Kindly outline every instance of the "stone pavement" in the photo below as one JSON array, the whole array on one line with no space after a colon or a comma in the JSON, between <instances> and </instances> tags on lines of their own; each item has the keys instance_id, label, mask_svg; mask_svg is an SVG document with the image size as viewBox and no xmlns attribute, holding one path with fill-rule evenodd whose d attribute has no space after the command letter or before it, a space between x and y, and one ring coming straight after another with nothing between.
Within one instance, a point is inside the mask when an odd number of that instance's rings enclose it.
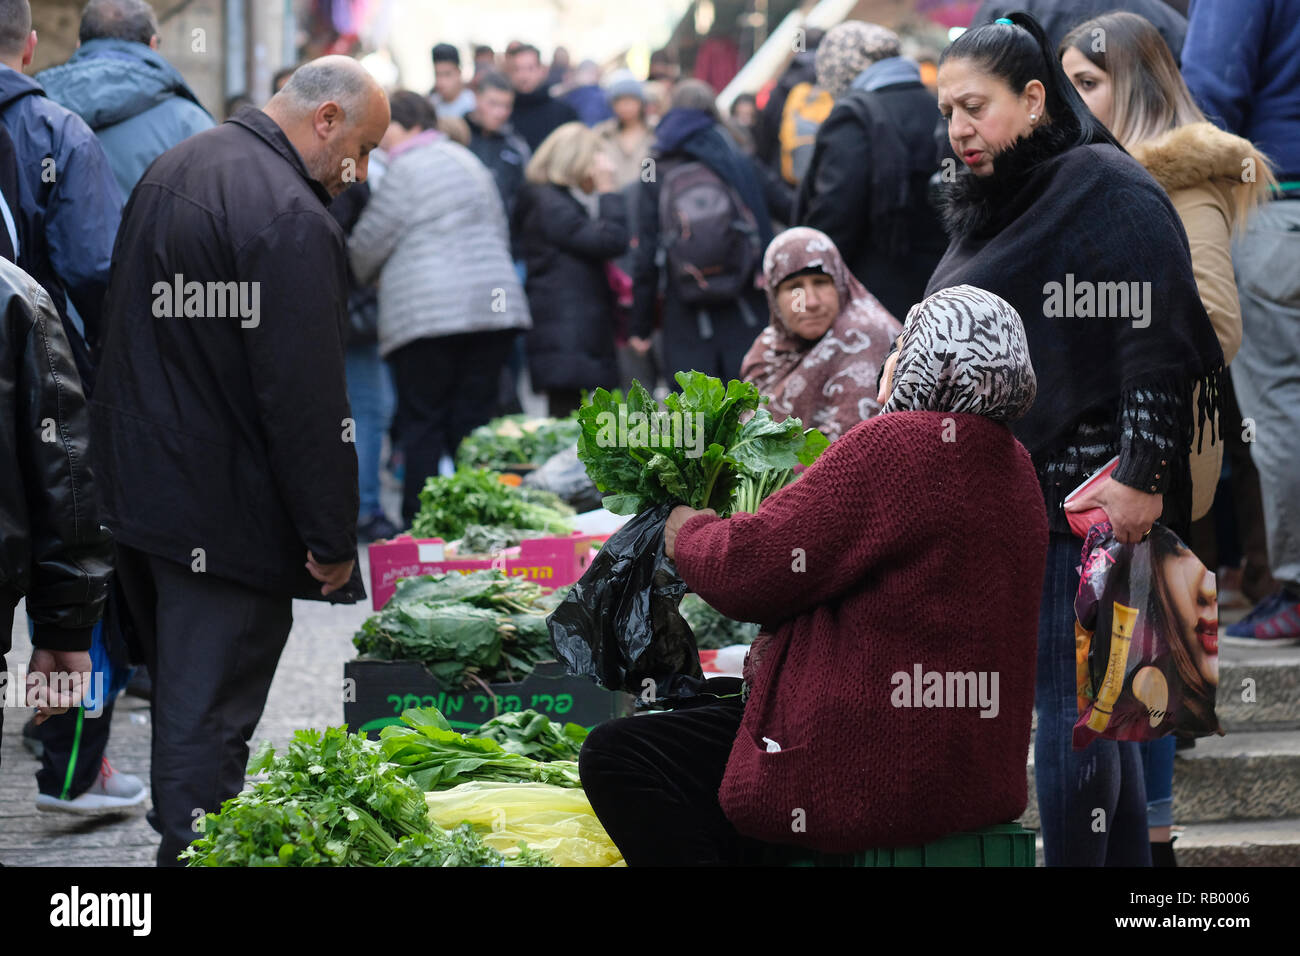
<instances>
[{"instance_id":1,"label":"stone pavement","mask_svg":"<svg viewBox=\"0 0 1300 956\"><path fill-rule=\"evenodd\" d=\"M153 866L159 837L145 820L143 807L130 815L89 818L35 811L37 760L21 745L21 727L31 713L27 708L6 709L0 753L0 862L8 866ZM249 747L254 750L260 741L268 738L277 748L285 745L295 729L342 724L342 665L356 653L350 638L371 611L369 601L348 608L307 601L294 601L294 624L269 694L266 708ZM148 786L150 732L148 703L124 694L116 704L107 755L115 770L139 776ZM11 669L25 667L31 651L24 608L20 605L14 621L13 648L6 660ZM363 556L363 578L369 579Z\"/></svg>"}]
</instances>

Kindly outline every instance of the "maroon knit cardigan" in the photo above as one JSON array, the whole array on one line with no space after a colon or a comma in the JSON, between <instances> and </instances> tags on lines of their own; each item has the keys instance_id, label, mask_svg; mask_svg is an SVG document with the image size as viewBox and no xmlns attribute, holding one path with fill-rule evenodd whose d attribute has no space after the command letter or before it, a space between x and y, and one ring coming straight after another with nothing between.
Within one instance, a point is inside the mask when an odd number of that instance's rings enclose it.
<instances>
[{"instance_id":1,"label":"maroon knit cardigan","mask_svg":"<svg viewBox=\"0 0 1300 956\"><path fill-rule=\"evenodd\" d=\"M1026 764L1033 702L1039 604L1046 560L1047 516L1031 457L1006 427L977 415L902 411L880 416L853 427L792 485L767 499L757 515L695 516L682 527L676 542L676 564L689 587L727 616L761 624L773 637L751 681L751 691L719 795L722 809L742 835L834 853L923 844L946 834L1013 820L1027 807ZM997 674L997 716L981 717L981 706L956 706L969 684L946 675L983 672L989 697ZM919 669L944 675L941 692L923 676L920 689L907 686L894 675L913 677ZM771 753L764 737L780 745Z\"/></svg>"}]
</instances>

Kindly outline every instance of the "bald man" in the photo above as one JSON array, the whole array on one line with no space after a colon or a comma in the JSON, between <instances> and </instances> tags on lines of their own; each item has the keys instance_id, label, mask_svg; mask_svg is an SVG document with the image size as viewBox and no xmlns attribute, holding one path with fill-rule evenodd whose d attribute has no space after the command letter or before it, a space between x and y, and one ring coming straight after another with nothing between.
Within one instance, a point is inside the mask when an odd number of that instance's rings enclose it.
<instances>
[{"instance_id":1,"label":"bald man","mask_svg":"<svg viewBox=\"0 0 1300 956\"><path fill-rule=\"evenodd\" d=\"M333 196L367 175L368 157L389 127L389 106L381 89L355 61L329 56L302 66L263 110L247 107L222 125L189 138L160 157L142 177L124 211L107 296L105 342L92 416L97 472L102 478L105 519L119 545L118 573L154 682L151 784L162 839L157 863L170 866L199 831L201 818L242 789L248 748L292 622L292 598L351 603L365 596L356 568L357 466L344 374L345 237L326 207Z\"/></svg>"}]
</instances>

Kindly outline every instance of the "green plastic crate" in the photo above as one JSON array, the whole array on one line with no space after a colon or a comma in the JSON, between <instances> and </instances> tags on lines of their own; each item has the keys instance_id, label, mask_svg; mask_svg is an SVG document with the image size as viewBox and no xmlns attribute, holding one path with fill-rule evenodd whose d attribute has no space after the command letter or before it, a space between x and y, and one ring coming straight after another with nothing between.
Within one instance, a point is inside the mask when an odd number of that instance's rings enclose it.
<instances>
[{"instance_id":1,"label":"green plastic crate","mask_svg":"<svg viewBox=\"0 0 1300 956\"><path fill-rule=\"evenodd\" d=\"M842 855L804 851L788 847L773 848L768 859L776 865L811 867L1033 867L1035 863L1035 833L1014 823L991 826L974 831L952 834L922 846L871 850Z\"/></svg>"}]
</instances>

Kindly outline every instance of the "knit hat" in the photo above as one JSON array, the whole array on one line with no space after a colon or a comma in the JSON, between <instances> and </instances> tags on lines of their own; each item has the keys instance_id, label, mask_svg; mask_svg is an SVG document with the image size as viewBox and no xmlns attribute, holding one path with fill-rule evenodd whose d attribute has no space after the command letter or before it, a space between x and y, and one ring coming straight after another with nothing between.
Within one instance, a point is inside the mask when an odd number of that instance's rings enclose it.
<instances>
[{"instance_id":1,"label":"knit hat","mask_svg":"<svg viewBox=\"0 0 1300 956\"><path fill-rule=\"evenodd\" d=\"M961 285L938 291L911 309L904 324L890 395L881 412L933 411L977 414L1004 423L1018 419L1030 409L1036 396L1036 379L1021 318L1013 306L995 294L970 285Z\"/></svg>"},{"instance_id":2,"label":"knit hat","mask_svg":"<svg viewBox=\"0 0 1300 956\"><path fill-rule=\"evenodd\" d=\"M898 35L884 26L849 19L830 29L817 47L815 63L817 85L837 99L846 92L857 75L875 61L901 55L901 45Z\"/></svg>"},{"instance_id":3,"label":"knit hat","mask_svg":"<svg viewBox=\"0 0 1300 956\"><path fill-rule=\"evenodd\" d=\"M606 85L606 98L611 104L616 100L625 96L633 96L645 104L646 98L642 86L631 71L626 69L616 71L611 75Z\"/></svg>"}]
</instances>

